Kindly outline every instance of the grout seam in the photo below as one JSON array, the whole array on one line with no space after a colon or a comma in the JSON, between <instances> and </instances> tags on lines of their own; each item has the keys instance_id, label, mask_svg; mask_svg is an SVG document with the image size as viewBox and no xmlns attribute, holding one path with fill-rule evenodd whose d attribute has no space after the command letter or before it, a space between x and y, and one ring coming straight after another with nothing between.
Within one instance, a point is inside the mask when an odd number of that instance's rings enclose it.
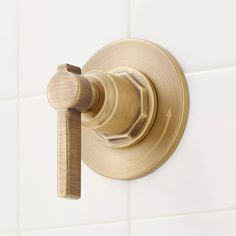
<instances>
[{"instance_id":1,"label":"grout seam","mask_svg":"<svg viewBox=\"0 0 236 236\"><path fill-rule=\"evenodd\" d=\"M27 98L38 97L47 95L46 92L44 92L40 93L30 94L24 95L20 95L21 100L22 99Z\"/></svg>"},{"instance_id":2,"label":"grout seam","mask_svg":"<svg viewBox=\"0 0 236 236\"><path fill-rule=\"evenodd\" d=\"M233 207L229 208L225 208L202 210L196 211L184 212L180 213L164 214L159 216L155 216L139 217L133 217L133 220L138 221L146 220L159 219L175 218L188 216L192 216L205 214L216 213L220 213L235 212L236 214L236 207Z\"/></svg>"},{"instance_id":3,"label":"grout seam","mask_svg":"<svg viewBox=\"0 0 236 236\"><path fill-rule=\"evenodd\" d=\"M223 71L229 70L236 69L236 65L231 65L229 66L215 67L203 70L188 72L183 73L187 76L197 74L213 73Z\"/></svg>"},{"instance_id":4,"label":"grout seam","mask_svg":"<svg viewBox=\"0 0 236 236\"><path fill-rule=\"evenodd\" d=\"M27 99L38 98L42 98L46 96L46 94L36 94L38 95L27 96L23 96L18 99L22 100Z\"/></svg>"},{"instance_id":5,"label":"grout seam","mask_svg":"<svg viewBox=\"0 0 236 236\"><path fill-rule=\"evenodd\" d=\"M14 96L12 97L8 97L0 99L0 102L9 102L7 101L17 100L18 98L18 96Z\"/></svg>"},{"instance_id":6,"label":"grout seam","mask_svg":"<svg viewBox=\"0 0 236 236\"><path fill-rule=\"evenodd\" d=\"M127 37L130 38L131 36L131 0L127 0Z\"/></svg>"},{"instance_id":7,"label":"grout seam","mask_svg":"<svg viewBox=\"0 0 236 236\"><path fill-rule=\"evenodd\" d=\"M197 211L187 212L183 213L169 214L159 216L143 217L133 217L133 220L138 221L146 220L159 219L175 218L180 217L187 216L191 216L204 214L213 213L236 212L236 208L220 208L222 209L217 209ZM31 228L27 228L19 230L19 232L27 232L40 231L53 230L68 229L72 229L82 227L91 226L102 225L111 224L115 224L128 223L124 220L116 220L112 221L105 221L93 223L83 223L74 225L66 226L51 226L47 227ZM14 232L16 231L12 231L10 232ZM1 231L0 234L2 233Z\"/></svg>"},{"instance_id":8,"label":"grout seam","mask_svg":"<svg viewBox=\"0 0 236 236\"><path fill-rule=\"evenodd\" d=\"M95 226L111 224L118 224L127 223L127 221L123 220L115 220L113 221L108 221L92 223L83 223L74 225L64 226L52 226L46 227L30 228L20 229L19 232L25 232L40 231L53 230L70 229L78 228L83 227Z\"/></svg>"},{"instance_id":9,"label":"grout seam","mask_svg":"<svg viewBox=\"0 0 236 236\"><path fill-rule=\"evenodd\" d=\"M5 236L6 234L10 234L17 233L17 230L2 230L4 231L0 231L0 236Z\"/></svg>"},{"instance_id":10,"label":"grout seam","mask_svg":"<svg viewBox=\"0 0 236 236\"><path fill-rule=\"evenodd\" d=\"M130 181L128 181L128 235L131 236L132 234L132 220L131 205L131 192L130 185Z\"/></svg>"},{"instance_id":11,"label":"grout seam","mask_svg":"<svg viewBox=\"0 0 236 236\"><path fill-rule=\"evenodd\" d=\"M17 0L16 3L16 17L17 23L16 21L17 39L17 56L16 54L17 60L17 65L16 69L17 73L17 133L17 161L16 159L17 165L17 235L19 236L20 234L19 229L20 231L20 0Z\"/></svg>"}]
</instances>

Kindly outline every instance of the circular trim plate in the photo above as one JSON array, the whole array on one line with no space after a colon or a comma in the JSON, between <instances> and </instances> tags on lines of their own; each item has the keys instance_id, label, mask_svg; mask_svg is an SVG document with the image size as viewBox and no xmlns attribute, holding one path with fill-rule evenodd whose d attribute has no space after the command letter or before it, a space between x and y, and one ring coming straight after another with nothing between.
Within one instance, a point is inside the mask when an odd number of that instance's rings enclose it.
<instances>
[{"instance_id":1,"label":"circular trim plate","mask_svg":"<svg viewBox=\"0 0 236 236\"><path fill-rule=\"evenodd\" d=\"M144 176L157 168L168 159L176 148L181 138L186 125L189 109L189 98L188 89L183 72L181 68L173 56L165 49L153 43L147 41L136 39L124 39L110 44L101 49L91 57L82 69L83 73L93 70L102 70L107 72L118 67L130 67L138 70L151 79L156 90L158 99L158 109L156 117L152 127L144 139L143 139L135 145L130 147L118 149L107 146L102 142L93 130L83 127L82 130L82 156L83 160L91 169L100 174L109 177L119 179L132 179Z\"/></svg>"}]
</instances>

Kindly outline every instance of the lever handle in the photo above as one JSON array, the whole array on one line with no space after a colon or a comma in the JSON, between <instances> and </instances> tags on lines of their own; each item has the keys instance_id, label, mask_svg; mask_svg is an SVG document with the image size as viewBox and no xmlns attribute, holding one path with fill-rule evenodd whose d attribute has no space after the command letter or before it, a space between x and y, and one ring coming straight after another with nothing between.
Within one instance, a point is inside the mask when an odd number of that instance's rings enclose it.
<instances>
[{"instance_id":1,"label":"lever handle","mask_svg":"<svg viewBox=\"0 0 236 236\"><path fill-rule=\"evenodd\" d=\"M81 113L75 109L69 109L65 111L58 111L58 135L57 140L58 144L58 196L66 198L80 198L81 190Z\"/></svg>"},{"instance_id":2,"label":"lever handle","mask_svg":"<svg viewBox=\"0 0 236 236\"><path fill-rule=\"evenodd\" d=\"M57 147L58 153L58 197L73 198L75 199L80 198L81 192L81 112L89 109L93 105L92 102L92 89L89 81L84 77L80 75L81 70L77 67L67 64L58 66L57 72L49 82L48 87L48 97L49 103L57 110L58 116Z\"/></svg>"}]
</instances>

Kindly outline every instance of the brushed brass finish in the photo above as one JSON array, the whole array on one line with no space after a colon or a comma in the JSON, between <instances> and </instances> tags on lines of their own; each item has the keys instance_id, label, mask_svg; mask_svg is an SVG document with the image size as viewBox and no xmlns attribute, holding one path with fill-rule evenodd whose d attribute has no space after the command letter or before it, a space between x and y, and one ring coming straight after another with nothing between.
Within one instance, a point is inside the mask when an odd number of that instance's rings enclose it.
<instances>
[{"instance_id":1,"label":"brushed brass finish","mask_svg":"<svg viewBox=\"0 0 236 236\"><path fill-rule=\"evenodd\" d=\"M80 181L81 175L81 141L80 143L81 137L81 114L74 109L69 109L66 111L62 111L58 112L58 196L68 198L80 198L81 184L81 179Z\"/></svg>"},{"instance_id":2,"label":"brushed brass finish","mask_svg":"<svg viewBox=\"0 0 236 236\"><path fill-rule=\"evenodd\" d=\"M106 145L115 148L122 148L131 146L143 139L151 127L156 116L157 108L157 98L155 89L150 79L140 72L132 68L126 67L118 67L120 68L115 68L105 73L101 71L92 71L83 75L92 83L94 83L99 87L104 87L99 89L101 97L105 97L103 100L103 106L101 109L91 110L82 114L82 123L84 126L94 130L102 142Z\"/></svg>"},{"instance_id":3,"label":"brushed brass finish","mask_svg":"<svg viewBox=\"0 0 236 236\"><path fill-rule=\"evenodd\" d=\"M82 127L82 159L91 169L100 174L109 177L119 179L133 179L141 177L151 172L157 168L169 158L177 146L183 134L187 121L189 109L189 98L188 89L184 74L178 63L172 55L165 49L153 43L144 40L136 39L124 39L110 44L101 49L93 56L88 61L82 69L83 74L93 70L101 70L106 72L114 70L114 68L124 67L133 68L140 72L151 80L157 94L158 100L158 105L157 114L151 128L144 138L134 145L123 148L113 148L105 144L102 140L98 138L94 131L86 127Z\"/></svg>"},{"instance_id":4,"label":"brushed brass finish","mask_svg":"<svg viewBox=\"0 0 236 236\"><path fill-rule=\"evenodd\" d=\"M58 72L50 81L48 85L48 97L49 103L58 111L58 157L58 196L68 198L80 198L81 184L81 112L90 109L95 101L92 99L93 91L87 79L79 75L81 71L80 68L66 64L64 65L58 66Z\"/></svg>"},{"instance_id":5,"label":"brushed brass finish","mask_svg":"<svg viewBox=\"0 0 236 236\"><path fill-rule=\"evenodd\" d=\"M173 152L181 139L187 121L189 106L189 100L187 84L182 70L172 55L164 49L150 42L136 39L125 39L110 44L100 50L86 63L81 72L80 68L67 64L58 66L58 71L51 79L48 86L48 101L57 110L58 116L58 196L69 198L80 198L81 155L84 162L92 169L98 173L112 178L123 179L133 179L146 175L161 165Z\"/></svg>"}]
</instances>

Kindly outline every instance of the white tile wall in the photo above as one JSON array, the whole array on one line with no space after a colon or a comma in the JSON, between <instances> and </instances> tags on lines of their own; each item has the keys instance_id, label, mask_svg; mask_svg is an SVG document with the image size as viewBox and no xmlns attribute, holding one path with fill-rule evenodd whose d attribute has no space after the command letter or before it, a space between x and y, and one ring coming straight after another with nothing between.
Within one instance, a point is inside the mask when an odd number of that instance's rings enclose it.
<instances>
[{"instance_id":1,"label":"white tile wall","mask_svg":"<svg viewBox=\"0 0 236 236\"><path fill-rule=\"evenodd\" d=\"M198 73L187 76L191 101L189 118L187 127L183 138L178 148L168 162L155 172L139 180L131 181L131 203L132 215L135 217L158 216L170 214L198 211L209 209L236 207L236 188L232 187L235 185L236 173L234 165L236 154L235 144L236 122L236 95L235 91L236 85L236 68L232 69L220 70L214 72Z\"/></svg>"},{"instance_id":2,"label":"white tile wall","mask_svg":"<svg viewBox=\"0 0 236 236\"><path fill-rule=\"evenodd\" d=\"M56 112L48 104L47 99L43 96L38 97L21 99L20 125L21 129L20 160L20 218L20 226L22 229L31 228L37 228L62 226L115 221L127 220L128 216L128 182L109 179L101 176L92 171L84 165L82 167L82 200L73 201L65 199L58 198L56 191L56 169L57 165L56 154Z\"/></svg>"},{"instance_id":3,"label":"white tile wall","mask_svg":"<svg viewBox=\"0 0 236 236\"><path fill-rule=\"evenodd\" d=\"M36 231L31 231L20 233L20 236L64 236L68 235L71 236L79 236L77 235L85 236L95 236L99 235L104 236L128 236L128 225L125 223L115 223L115 224L95 225L83 226L75 228L57 229L46 230Z\"/></svg>"},{"instance_id":4,"label":"white tile wall","mask_svg":"<svg viewBox=\"0 0 236 236\"><path fill-rule=\"evenodd\" d=\"M17 100L1 101L0 104L0 160L0 233L3 231L16 230L17 226L17 162L17 117Z\"/></svg>"},{"instance_id":5,"label":"white tile wall","mask_svg":"<svg viewBox=\"0 0 236 236\"><path fill-rule=\"evenodd\" d=\"M139 220L132 222L132 231L131 236L142 236L146 235L151 236L155 236L159 235L164 236L171 236L175 235L188 236L222 236L226 235L228 236L232 236L236 235L236 229L235 225L236 219L236 211L232 212L220 212L208 213L193 215L187 215L175 217L168 217L152 219Z\"/></svg>"},{"instance_id":6,"label":"white tile wall","mask_svg":"<svg viewBox=\"0 0 236 236\"><path fill-rule=\"evenodd\" d=\"M0 4L0 63L1 67L0 86L0 99L4 99L18 96L17 95L17 10L16 12L17 6L17 0L9 0L7 1L1 1Z\"/></svg>"},{"instance_id":7,"label":"white tile wall","mask_svg":"<svg viewBox=\"0 0 236 236\"><path fill-rule=\"evenodd\" d=\"M74 64L81 67L88 58L99 48L110 41L127 36L127 4L126 0L102 0L98 1L90 0L65 0L61 1L55 0L42 0L38 1L26 0L21 0L20 9L21 9L20 20L21 24L20 31L20 93L23 95L32 95L45 93L48 80L56 70L56 65L64 63Z\"/></svg>"},{"instance_id":8,"label":"white tile wall","mask_svg":"<svg viewBox=\"0 0 236 236\"><path fill-rule=\"evenodd\" d=\"M186 72L196 71L233 65L236 65L236 58L235 47L236 35L234 30L236 21L235 8L235 0L200 0L196 1L192 0L179 0L175 1L171 0L131 0L131 35L135 37L139 37L148 39L160 44L168 49L175 55Z\"/></svg>"},{"instance_id":9,"label":"white tile wall","mask_svg":"<svg viewBox=\"0 0 236 236\"><path fill-rule=\"evenodd\" d=\"M232 0L187 1L183 0L172 1L168 0L102 0L98 1L86 0L40 0L9 0L0 2L0 193L0 236L16 236L81 235L85 236L98 235L146 236L159 235L164 236L173 235L178 236L197 235L203 236L236 235L236 190L235 185L236 173L235 169L236 163L235 139L236 127L236 49L235 14L236 2ZM170 50L176 57L186 73L190 91L191 104L190 115L186 131L180 145L170 159L159 169L150 175L130 182L112 180L98 175L83 164L82 168L82 200L72 201L56 198L56 113L48 104L44 95L48 80L55 71L57 64L66 62L81 66L101 46L111 41L129 36L144 38L160 44Z\"/></svg>"}]
</instances>

